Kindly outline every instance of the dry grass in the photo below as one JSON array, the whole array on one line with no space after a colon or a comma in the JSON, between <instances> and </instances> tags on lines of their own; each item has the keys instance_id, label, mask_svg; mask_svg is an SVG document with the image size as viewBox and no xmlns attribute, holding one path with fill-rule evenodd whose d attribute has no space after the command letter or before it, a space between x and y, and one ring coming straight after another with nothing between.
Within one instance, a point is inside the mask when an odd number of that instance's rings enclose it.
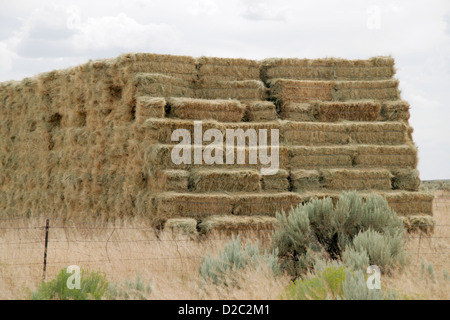
<instances>
[{"instance_id":1,"label":"dry grass","mask_svg":"<svg viewBox=\"0 0 450 320\"><path fill-rule=\"evenodd\" d=\"M47 279L51 279L65 266L75 264L88 270L96 270L105 274L108 280L120 283L127 279L135 279L137 274L151 283L153 289L148 299L277 299L289 282L287 277L274 278L269 272L257 272L246 270L238 274L239 287L224 287L200 284L198 269L202 257L207 254L215 255L230 238L214 234L204 238L194 238L177 234L154 231L145 219L128 219L106 224L92 221L83 225L65 222L64 227L60 221L52 220L49 235ZM443 274L449 267L450 193L438 191L434 203L435 230L433 235L410 234L407 247L411 257L410 264L402 271L398 271L391 275L382 275L382 285L400 292L402 296L411 299L450 299L450 280L444 280ZM0 220L0 299L27 299L30 290L34 290L42 279L42 267L44 243L44 230L40 227L45 225L44 219L33 219ZM426 270L422 271L421 262L423 258L426 266L432 262L435 276L431 277ZM247 238L254 240L260 237L256 234L251 232L245 234L243 241Z\"/></svg>"}]
</instances>

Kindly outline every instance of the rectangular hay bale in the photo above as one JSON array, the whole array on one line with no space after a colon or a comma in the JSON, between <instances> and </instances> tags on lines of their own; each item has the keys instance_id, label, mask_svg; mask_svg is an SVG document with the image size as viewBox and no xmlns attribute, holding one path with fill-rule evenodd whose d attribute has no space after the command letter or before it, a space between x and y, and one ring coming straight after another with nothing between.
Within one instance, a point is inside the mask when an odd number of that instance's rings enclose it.
<instances>
[{"instance_id":1,"label":"rectangular hay bale","mask_svg":"<svg viewBox=\"0 0 450 320\"><path fill-rule=\"evenodd\" d=\"M365 101L358 101L336 102L319 102L314 104L315 117L318 121L329 122L333 122L345 120L350 121L375 121L379 116L381 107L380 103L370 100Z\"/></svg>"},{"instance_id":2,"label":"rectangular hay bale","mask_svg":"<svg viewBox=\"0 0 450 320\"><path fill-rule=\"evenodd\" d=\"M327 189L342 190L391 190L391 175L389 171L384 169L366 170L344 169L325 169L320 171L323 185L323 187Z\"/></svg>"},{"instance_id":3,"label":"rectangular hay bale","mask_svg":"<svg viewBox=\"0 0 450 320\"><path fill-rule=\"evenodd\" d=\"M276 174L272 175L263 175L261 178L262 190L266 191L279 192L284 192L289 191L290 185L288 178L289 177L289 173L285 170L280 169Z\"/></svg>"},{"instance_id":4,"label":"rectangular hay bale","mask_svg":"<svg viewBox=\"0 0 450 320\"><path fill-rule=\"evenodd\" d=\"M228 234L241 231L271 231L278 227L278 221L276 218L267 216L211 216L201 220L203 221L199 224L200 232L204 234L212 232L224 233Z\"/></svg>"},{"instance_id":5,"label":"rectangular hay bale","mask_svg":"<svg viewBox=\"0 0 450 320\"><path fill-rule=\"evenodd\" d=\"M269 101L254 101L245 103L245 121L252 121L256 122L261 121L270 121L277 120L278 116L275 104Z\"/></svg>"},{"instance_id":6,"label":"rectangular hay bale","mask_svg":"<svg viewBox=\"0 0 450 320\"><path fill-rule=\"evenodd\" d=\"M392 146L362 145L357 147L357 153L354 159L354 167L372 167L395 168L406 168L415 169L417 165L417 149L412 145L406 145Z\"/></svg>"},{"instance_id":7,"label":"rectangular hay bale","mask_svg":"<svg viewBox=\"0 0 450 320\"><path fill-rule=\"evenodd\" d=\"M194 192L218 192L222 191L233 192L261 192L260 173L254 170L216 170L212 169L210 170L197 170L192 172L189 178L190 189Z\"/></svg>"},{"instance_id":8,"label":"rectangular hay bale","mask_svg":"<svg viewBox=\"0 0 450 320\"><path fill-rule=\"evenodd\" d=\"M151 118L165 118L165 112L166 100L163 98L157 98L146 96L141 96L136 98L136 106L135 115L137 123L143 123L146 119Z\"/></svg>"},{"instance_id":9,"label":"rectangular hay bale","mask_svg":"<svg viewBox=\"0 0 450 320\"><path fill-rule=\"evenodd\" d=\"M312 169L325 168L348 167L352 167L353 162L353 158L356 152L355 147L339 146L328 147L300 146L290 147L291 153L291 158L290 165L291 169Z\"/></svg>"},{"instance_id":10,"label":"rectangular hay bale","mask_svg":"<svg viewBox=\"0 0 450 320\"><path fill-rule=\"evenodd\" d=\"M313 190L317 190L321 188L320 177L318 170L293 170L290 174L290 178L292 186L292 190L296 192L305 192Z\"/></svg>"},{"instance_id":11,"label":"rectangular hay bale","mask_svg":"<svg viewBox=\"0 0 450 320\"><path fill-rule=\"evenodd\" d=\"M282 141L285 143L295 145L311 145L315 146L320 145L341 145L349 143L349 137L346 126L339 124L322 123L302 122L286 121L281 128Z\"/></svg>"}]
</instances>

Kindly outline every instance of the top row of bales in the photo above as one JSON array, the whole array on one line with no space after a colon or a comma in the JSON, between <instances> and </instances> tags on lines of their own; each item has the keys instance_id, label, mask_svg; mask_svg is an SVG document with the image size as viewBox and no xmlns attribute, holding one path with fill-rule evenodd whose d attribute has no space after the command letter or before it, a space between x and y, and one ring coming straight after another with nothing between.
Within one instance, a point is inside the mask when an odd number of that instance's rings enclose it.
<instances>
[{"instance_id":1,"label":"top row of bales","mask_svg":"<svg viewBox=\"0 0 450 320\"><path fill-rule=\"evenodd\" d=\"M72 68L48 72L20 81L12 81L0 83L0 113L7 117L15 114L32 119L42 119L46 123L52 122L50 118L61 117L61 126L81 126L85 125L100 126L99 121L128 121L133 119L136 105L136 98L142 95L148 95L156 97L179 97L209 99L266 100L267 90L263 82L273 79L311 79L370 80L391 79L395 72L394 61L391 57L380 57L364 60L322 59L266 59L262 61L239 59L179 56L142 53L120 55L116 58L92 61Z\"/></svg>"}]
</instances>

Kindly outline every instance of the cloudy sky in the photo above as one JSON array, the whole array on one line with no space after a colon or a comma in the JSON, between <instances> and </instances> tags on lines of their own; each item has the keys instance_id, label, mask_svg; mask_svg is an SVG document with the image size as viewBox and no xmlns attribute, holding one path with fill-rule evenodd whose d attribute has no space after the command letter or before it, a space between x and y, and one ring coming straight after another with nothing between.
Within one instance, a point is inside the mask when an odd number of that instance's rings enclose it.
<instances>
[{"instance_id":1,"label":"cloudy sky","mask_svg":"<svg viewBox=\"0 0 450 320\"><path fill-rule=\"evenodd\" d=\"M218 0L112 0L98 1L43 0L37 1L13 0L0 0L0 81L13 79L17 80L42 72L76 65L92 59L114 57L125 52L145 52L200 56L235 57L257 59L272 57L287 57L310 58L335 57L359 59L380 55L392 55L396 60L397 74L402 92L402 98L411 104L411 124L414 128L413 138L419 149L419 168L422 179L450 179L450 0L375 1L345 0L341 1L325 0L314 1Z\"/></svg>"}]
</instances>

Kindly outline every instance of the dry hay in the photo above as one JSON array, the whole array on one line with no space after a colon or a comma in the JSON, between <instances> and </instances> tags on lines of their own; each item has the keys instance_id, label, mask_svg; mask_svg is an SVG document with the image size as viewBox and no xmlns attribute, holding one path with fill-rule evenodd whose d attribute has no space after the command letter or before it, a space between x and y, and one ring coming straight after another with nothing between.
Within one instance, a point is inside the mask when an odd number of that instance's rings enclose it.
<instances>
[{"instance_id":1,"label":"dry hay","mask_svg":"<svg viewBox=\"0 0 450 320\"><path fill-rule=\"evenodd\" d=\"M163 98L155 98L147 96L141 96L136 99L136 104L135 117L137 123L142 123L149 118L164 118L165 112L166 100Z\"/></svg>"},{"instance_id":2,"label":"dry hay","mask_svg":"<svg viewBox=\"0 0 450 320\"><path fill-rule=\"evenodd\" d=\"M381 195L385 197L392 209L398 214L407 216L412 215L432 215L433 210L433 206L432 202L434 197L432 194L423 192L394 191L389 192L380 192Z\"/></svg>"},{"instance_id":3,"label":"dry hay","mask_svg":"<svg viewBox=\"0 0 450 320\"><path fill-rule=\"evenodd\" d=\"M311 80L320 79L331 80L335 79L344 80L370 80L389 79L395 74L394 61L391 57L375 57L368 60L348 60L331 58L323 59L290 59L276 58L266 59L262 61L262 77L265 81L269 79L278 78L301 80Z\"/></svg>"},{"instance_id":4,"label":"dry hay","mask_svg":"<svg viewBox=\"0 0 450 320\"><path fill-rule=\"evenodd\" d=\"M409 111L410 107L407 102L400 100L396 101L383 101L381 105L380 118L378 118L382 121L408 121L410 117Z\"/></svg>"},{"instance_id":5,"label":"dry hay","mask_svg":"<svg viewBox=\"0 0 450 320\"><path fill-rule=\"evenodd\" d=\"M124 103L128 105L134 105L137 97L146 95L154 97L193 97L195 95L192 82L175 77L154 73L137 73L131 82L126 88L123 94Z\"/></svg>"},{"instance_id":6,"label":"dry hay","mask_svg":"<svg viewBox=\"0 0 450 320\"><path fill-rule=\"evenodd\" d=\"M234 197L224 194L207 194L185 193L163 193L155 196L154 207L155 205L155 219L162 221L165 221L170 218L181 217L189 217L198 219L214 215L225 215L232 214L233 210Z\"/></svg>"},{"instance_id":7,"label":"dry hay","mask_svg":"<svg viewBox=\"0 0 450 320\"><path fill-rule=\"evenodd\" d=\"M159 171L156 175L156 179L154 187L156 189L166 191L187 192L188 190L189 176L189 172L184 170L165 170Z\"/></svg>"},{"instance_id":8,"label":"dry hay","mask_svg":"<svg viewBox=\"0 0 450 320\"><path fill-rule=\"evenodd\" d=\"M306 191L317 190L321 188L320 177L318 170L293 170L290 174L290 178L292 186L292 190L296 192L302 192Z\"/></svg>"},{"instance_id":9,"label":"dry hay","mask_svg":"<svg viewBox=\"0 0 450 320\"><path fill-rule=\"evenodd\" d=\"M306 103L294 103L292 102L281 105L280 110L280 118L295 121L315 121L314 110L311 105L312 104Z\"/></svg>"},{"instance_id":10,"label":"dry hay","mask_svg":"<svg viewBox=\"0 0 450 320\"><path fill-rule=\"evenodd\" d=\"M167 231L174 233L178 233L192 235L197 235L197 220L196 220L192 218L173 218L167 220L164 225L164 230Z\"/></svg>"},{"instance_id":11,"label":"dry hay","mask_svg":"<svg viewBox=\"0 0 450 320\"><path fill-rule=\"evenodd\" d=\"M312 81L306 80L302 81L296 80L277 79L269 81L270 93L270 98L281 102L283 105L291 102L301 103L319 100L322 101L333 101L333 93L335 86L335 82L329 81Z\"/></svg>"},{"instance_id":12,"label":"dry hay","mask_svg":"<svg viewBox=\"0 0 450 320\"><path fill-rule=\"evenodd\" d=\"M203 234L214 232L229 234L236 232L243 231L270 231L275 229L278 225L278 221L275 217L261 216L211 216L201 220L203 221L199 224L200 232Z\"/></svg>"},{"instance_id":13,"label":"dry hay","mask_svg":"<svg viewBox=\"0 0 450 320\"><path fill-rule=\"evenodd\" d=\"M400 216L403 222L404 226L408 233L413 233L418 232L426 234L432 234L434 231L434 227L435 229L436 222L434 218L428 215L412 215L410 216Z\"/></svg>"},{"instance_id":14,"label":"dry hay","mask_svg":"<svg viewBox=\"0 0 450 320\"><path fill-rule=\"evenodd\" d=\"M419 171L415 169L393 169L391 171L393 176L392 181L392 185L393 189L412 191L418 191L420 186Z\"/></svg>"},{"instance_id":15,"label":"dry hay","mask_svg":"<svg viewBox=\"0 0 450 320\"><path fill-rule=\"evenodd\" d=\"M254 122L263 121L270 121L277 120L278 116L275 104L269 101L252 101L245 104L245 113L244 120Z\"/></svg>"},{"instance_id":16,"label":"dry hay","mask_svg":"<svg viewBox=\"0 0 450 320\"><path fill-rule=\"evenodd\" d=\"M333 122L345 120L352 121L375 121L379 116L381 107L380 103L370 100L365 101L358 101L336 102L316 102L313 107L316 120L324 122Z\"/></svg>"},{"instance_id":17,"label":"dry hay","mask_svg":"<svg viewBox=\"0 0 450 320\"><path fill-rule=\"evenodd\" d=\"M398 80L359 81L322 81L300 80L275 79L269 82L270 88L270 94L271 98L284 104L291 102L300 103L318 101L336 101L359 100L395 100L399 99Z\"/></svg>"},{"instance_id":18,"label":"dry hay","mask_svg":"<svg viewBox=\"0 0 450 320\"><path fill-rule=\"evenodd\" d=\"M379 122L369 123L365 122L363 123L347 123L344 125L349 133L350 143L362 144L385 145L402 145L411 141L409 135L410 131L410 127L403 122Z\"/></svg>"},{"instance_id":19,"label":"dry hay","mask_svg":"<svg viewBox=\"0 0 450 320\"><path fill-rule=\"evenodd\" d=\"M178 144L180 141L172 141L171 137L174 130L181 129L187 129L190 133L192 144L194 141L194 120L183 120L167 118L160 119L152 118L146 120L143 124L134 128L133 137L138 140L150 142L156 142L168 144ZM202 121L202 136L207 129L217 129L223 132L223 125L213 120ZM204 145L212 143L204 141Z\"/></svg>"},{"instance_id":20,"label":"dry hay","mask_svg":"<svg viewBox=\"0 0 450 320\"><path fill-rule=\"evenodd\" d=\"M357 150L357 154L354 159L354 165L357 167L361 167L406 168L414 169L417 165L417 150L415 146L411 144L412 145L404 144L406 145L394 146L387 146L365 145L359 146Z\"/></svg>"},{"instance_id":21,"label":"dry hay","mask_svg":"<svg viewBox=\"0 0 450 320\"><path fill-rule=\"evenodd\" d=\"M337 145L348 144L350 141L346 125L337 124L322 123L302 122L286 121L283 125L281 130L282 140L285 143L295 145L310 145L314 146L321 145Z\"/></svg>"},{"instance_id":22,"label":"dry hay","mask_svg":"<svg viewBox=\"0 0 450 320\"><path fill-rule=\"evenodd\" d=\"M296 146L290 148L291 152L291 159L290 163L291 169L307 169L348 167L352 167L353 163L353 158L356 153L356 148L353 147L337 146L315 147L313 146Z\"/></svg>"},{"instance_id":23,"label":"dry hay","mask_svg":"<svg viewBox=\"0 0 450 320\"><path fill-rule=\"evenodd\" d=\"M388 170L382 169L356 170L354 169L325 169L320 171L321 179L323 187L327 189L342 190L391 190L391 174Z\"/></svg>"},{"instance_id":24,"label":"dry hay","mask_svg":"<svg viewBox=\"0 0 450 320\"><path fill-rule=\"evenodd\" d=\"M239 122L243 118L245 109L238 100L220 100L218 99L214 100L183 98L172 98L169 100L170 116L182 119L209 120L207 119L228 122Z\"/></svg>"},{"instance_id":25,"label":"dry hay","mask_svg":"<svg viewBox=\"0 0 450 320\"><path fill-rule=\"evenodd\" d=\"M296 206L304 200L300 195L291 192L279 193L246 193L238 194L234 197L233 210L233 215L260 215L275 216L275 212L285 211L289 211L291 208Z\"/></svg>"},{"instance_id":26,"label":"dry hay","mask_svg":"<svg viewBox=\"0 0 450 320\"><path fill-rule=\"evenodd\" d=\"M117 63L127 74L142 73L156 73L180 78L185 80L194 81L197 76L197 72L196 59L188 56L179 56L144 53L132 53L122 55L117 58Z\"/></svg>"},{"instance_id":27,"label":"dry hay","mask_svg":"<svg viewBox=\"0 0 450 320\"><path fill-rule=\"evenodd\" d=\"M272 175L263 175L261 180L262 190L272 192L284 192L289 191L290 185L288 178L289 177L289 173L285 170L280 169L276 174Z\"/></svg>"},{"instance_id":28,"label":"dry hay","mask_svg":"<svg viewBox=\"0 0 450 320\"><path fill-rule=\"evenodd\" d=\"M190 189L194 192L219 192L223 191L232 192L257 192L261 191L260 176L259 172L252 170L216 170L213 169L209 170L196 170L192 172L189 178L189 183Z\"/></svg>"},{"instance_id":29,"label":"dry hay","mask_svg":"<svg viewBox=\"0 0 450 320\"><path fill-rule=\"evenodd\" d=\"M206 99L234 99L242 101L265 100L266 96L266 89L264 85L261 81L257 80L229 81L214 81L216 82L199 80L195 85L197 98Z\"/></svg>"},{"instance_id":30,"label":"dry hay","mask_svg":"<svg viewBox=\"0 0 450 320\"><path fill-rule=\"evenodd\" d=\"M197 59L198 77L204 81L230 81L253 80L260 80L260 76L259 61L244 59L217 58L211 57L201 57Z\"/></svg>"}]
</instances>

